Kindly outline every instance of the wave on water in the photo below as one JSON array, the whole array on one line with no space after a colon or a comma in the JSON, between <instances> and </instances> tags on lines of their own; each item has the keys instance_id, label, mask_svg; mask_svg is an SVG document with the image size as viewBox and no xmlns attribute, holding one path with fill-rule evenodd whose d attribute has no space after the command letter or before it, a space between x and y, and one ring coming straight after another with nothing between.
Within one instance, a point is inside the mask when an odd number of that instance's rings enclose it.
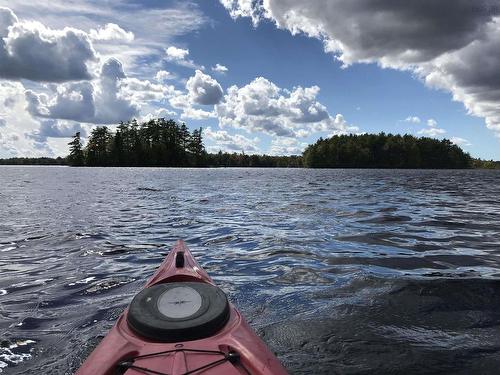
<instances>
[{"instance_id":1,"label":"wave on water","mask_svg":"<svg viewBox=\"0 0 500 375\"><path fill-rule=\"evenodd\" d=\"M4 374L71 374L76 370L165 257L170 247L179 237L185 240L203 267L231 299L292 374L436 374L497 374L500 363L500 181L499 171L324 170L256 169L43 168L0 168L3 180L0 189L1 222L0 229L0 371Z\"/></svg>"}]
</instances>

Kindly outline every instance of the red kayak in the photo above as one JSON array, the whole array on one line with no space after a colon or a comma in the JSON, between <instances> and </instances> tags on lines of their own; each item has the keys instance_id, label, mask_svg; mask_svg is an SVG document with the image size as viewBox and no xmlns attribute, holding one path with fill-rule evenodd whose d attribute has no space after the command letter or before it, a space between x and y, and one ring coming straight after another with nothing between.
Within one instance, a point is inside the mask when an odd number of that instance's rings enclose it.
<instances>
[{"instance_id":1,"label":"red kayak","mask_svg":"<svg viewBox=\"0 0 500 375\"><path fill-rule=\"evenodd\" d=\"M207 375L254 374L288 374L280 362L255 333L237 310L228 300L224 292L216 286L208 275L195 260L183 241L178 241L159 268L146 284L144 289L136 295L129 306L119 318L112 329L77 371L77 375L113 375L117 374L136 375L153 374L158 375L203 374Z\"/></svg>"}]
</instances>

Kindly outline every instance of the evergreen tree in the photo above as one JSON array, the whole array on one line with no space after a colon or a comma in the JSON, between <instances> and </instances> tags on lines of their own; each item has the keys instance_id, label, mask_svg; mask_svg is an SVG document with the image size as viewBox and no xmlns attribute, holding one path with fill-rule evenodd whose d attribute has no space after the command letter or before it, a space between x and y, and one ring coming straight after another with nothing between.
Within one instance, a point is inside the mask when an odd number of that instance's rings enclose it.
<instances>
[{"instance_id":1,"label":"evergreen tree","mask_svg":"<svg viewBox=\"0 0 500 375\"><path fill-rule=\"evenodd\" d=\"M202 128L194 130L191 137L188 147L189 151L193 156L194 160L194 166L202 166L205 152L205 149L203 144L202 133Z\"/></svg>"},{"instance_id":2,"label":"evergreen tree","mask_svg":"<svg viewBox=\"0 0 500 375\"><path fill-rule=\"evenodd\" d=\"M77 132L73 138L73 140L67 144L70 146L70 153L68 157L68 162L70 166L76 166L74 167L83 166L84 164L84 159L83 146L80 135L80 132Z\"/></svg>"},{"instance_id":3,"label":"evergreen tree","mask_svg":"<svg viewBox=\"0 0 500 375\"><path fill-rule=\"evenodd\" d=\"M101 127L97 127L93 129L89 138L86 148L86 165L93 166L105 166L112 165L112 162L110 156L111 155L110 150L111 138L112 136L106 126Z\"/></svg>"}]
</instances>

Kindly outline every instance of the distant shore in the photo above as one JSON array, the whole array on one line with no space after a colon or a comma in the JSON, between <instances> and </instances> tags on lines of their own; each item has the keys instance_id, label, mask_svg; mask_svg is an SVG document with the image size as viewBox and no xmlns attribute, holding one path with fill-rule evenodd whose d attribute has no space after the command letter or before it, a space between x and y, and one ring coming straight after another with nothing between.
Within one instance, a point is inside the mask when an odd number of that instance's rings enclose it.
<instances>
[{"instance_id":1,"label":"distant shore","mask_svg":"<svg viewBox=\"0 0 500 375\"><path fill-rule=\"evenodd\" d=\"M0 166L71 166L64 157L52 158L47 157L33 158L20 157L18 158L14 158L0 159ZM238 165L236 163L225 165L207 165L203 168L223 168L227 167L232 168L297 168L311 169L310 168L302 165L301 156L296 156L295 164L286 165L286 162L282 165L266 166L253 165L249 164ZM473 166L466 168L453 168L456 169L500 169L500 161L473 159ZM403 168L375 167L366 168L360 167L341 167L331 168L331 167L327 169L450 169L448 168ZM155 167L148 165L131 165L129 166L120 166L123 167ZM162 168L191 168L188 166L186 167L159 167ZM235 157L242 156L241 154L235 154Z\"/></svg>"}]
</instances>

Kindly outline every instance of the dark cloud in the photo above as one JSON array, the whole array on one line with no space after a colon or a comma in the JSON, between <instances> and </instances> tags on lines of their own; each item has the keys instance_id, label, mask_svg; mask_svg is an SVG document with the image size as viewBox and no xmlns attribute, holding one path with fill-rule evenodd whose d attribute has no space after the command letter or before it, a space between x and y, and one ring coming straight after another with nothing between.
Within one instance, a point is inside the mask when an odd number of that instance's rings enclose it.
<instances>
[{"instance_id":1,"label":"dark cloud","mask_svg":"<svg viewBox=\"0 0 500 375\"><path fill-rule=\"evenodd\" d=\"M61 86L55 98L50 99L45 95L39 95L30 90L26 90L26 99L28 103L27 109L32 115L50 118L71 120L85 122L91 122L95 117L94 88L90 82L78 82Z\"/></svg>"},{"instance_id":2,"label":"dark cloud","mask_svg":"<svg viewBox=\"0 0 500 375\"><path fill-rule=\"evenodd\" d=\"M73 80L86 80L92 78L87 66L88 61L96 60L96 54L86 32L70 28L66 28L62 30L52 30L37 22L20 22L9 8L0 8L0 77L10 79L25 79L46 82L61 82Z\"/></svg>"},{"instance_id":3,"label":"dark cloud","mask_svg":"<svg viewBox=\"0 0 500 375\"><path fill-rule=\"evenodd\" d=\"M44 120L40 122L40 128L31 133L24 134L27 138L32 139L38 144L41 145L46 143L48 138L66 138L74 136L76 132L80 132L81 136L85 137L87 133L85 129L80 124L76 123L61 123L56 120Z\"/></svg>"},{"instance_id":4,"label":"dark cloud","mask_svg":"<svg viewBox=\"0 0 500 375\"><path fill-rule=\"evenodd\" d=\"M426 61L445 52L463 47L482 36L485 25L500 13L500 6L496 0L410 0L406 1L390 0L317 0L311 3L299 0L282 0L254 1L250 6L243 0L221 0L234 16L252 16L255 22L267 17L272 20L280 27L288 29L294 33L303 32L311 36L342 43L341 50L353 62L365 59L372 60L391 56L414 62Z\"/></svg>"},{"instance_id":5,"label":"dark cloud","mask_svg":"<svg viewBox=\"0 0 500 375\"><path fill-rule=\"evenodd\" d=\"M220 102L222 98L223 94L222 88L218 82L210 76L204 73L199 70L196 70L195 75L189 78L186 85L186 88L188 91L189 96L193 102L198 104L205 105L214 105Z\"/></svg>"},{"instance_id":6,"label":"dark cloud","mask_svg":"<svg viewBox=\"0 0 500 375\"><path fill-rule=\"evenodd\" d=\"M45 94L38 94L30 90L26 90L27 109L31 114L38 117L54 119L61 119L100 124L115 124L121 121L126 121L138 115L139 109L131 100L120 96L120 82L126 78L121 63L115 59L109 59L102 66L98 82L94 84L90 82L84 82L68 83L57 87L57 94L51 98Z\"/></svg>"}]
</instances>

